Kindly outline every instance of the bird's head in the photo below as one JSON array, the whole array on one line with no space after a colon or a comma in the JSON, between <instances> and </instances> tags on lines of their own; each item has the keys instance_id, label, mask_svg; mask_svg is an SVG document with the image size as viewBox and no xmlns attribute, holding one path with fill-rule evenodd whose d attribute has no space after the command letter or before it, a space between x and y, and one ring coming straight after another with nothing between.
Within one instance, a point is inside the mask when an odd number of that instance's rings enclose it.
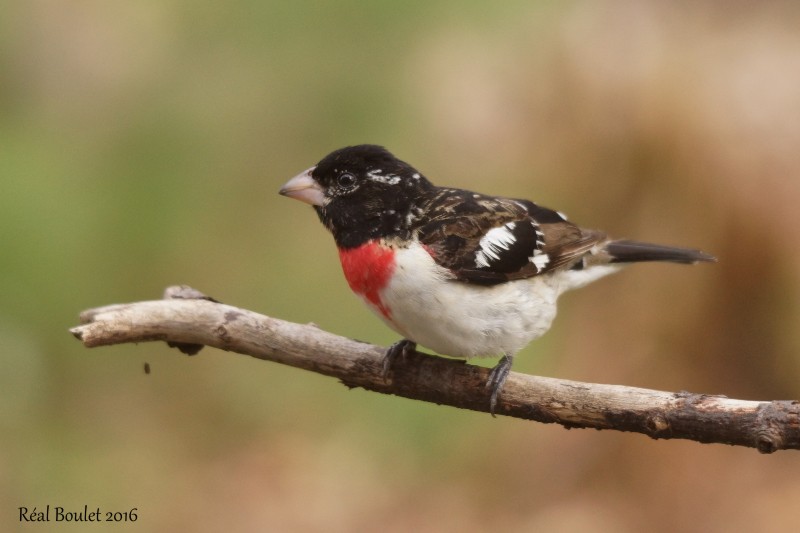
<instances>
[{"instance_id":1,"label":"bird's head","mask_svg":"<svg viewBox=\"0 0 800 533\"><path fill-rule=\"evenodd\" d=\"M372 145L359 145L339 149L326 156L316 165L299 174L287 182L280 190L280 194L308 203L314 207L323 223L331 231L339 247L353 247L375 238L398 236L406 238L415 215L426 195L434 186L414 168L395 157L383 147Z\"/></svg>"}]
</instances>

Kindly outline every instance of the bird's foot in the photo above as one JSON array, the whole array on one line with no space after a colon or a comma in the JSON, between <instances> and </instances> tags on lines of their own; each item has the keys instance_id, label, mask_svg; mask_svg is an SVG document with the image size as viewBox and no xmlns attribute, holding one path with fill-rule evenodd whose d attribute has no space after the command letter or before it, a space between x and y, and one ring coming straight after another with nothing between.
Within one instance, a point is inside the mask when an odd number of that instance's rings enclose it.
<instances>
[{"instance_id":1,"label":"bird's foot","mask_svg":"<svg viewBox=\"0 0 800 533\"><path fill-rule=\"evenodd\" d=\"M495 418L495 410L499 394L510 372L513 361L513 357L509 355L504 355L490 373L485 388L490 391L490 414Z\"/></svg>"},{"instance_id":2,"label":"bird's foot","mask_svg":"<svg viewBox=\"0 0 800 533\"><path fill-rule=\"evenodd\" d=\"M383 370L382 374L385 381L387 379L394 363L399 356L404 359L407 355L416 350L416 343L407 339L403 339L391 345L386 352L383 361Z\"/></svg>"}]
</instances>

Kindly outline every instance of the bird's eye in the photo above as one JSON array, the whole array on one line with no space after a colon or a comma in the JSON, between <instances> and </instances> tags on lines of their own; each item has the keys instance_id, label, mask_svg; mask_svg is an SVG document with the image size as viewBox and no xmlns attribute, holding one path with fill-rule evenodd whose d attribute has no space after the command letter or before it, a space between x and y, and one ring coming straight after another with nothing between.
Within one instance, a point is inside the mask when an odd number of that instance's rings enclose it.
<instances>
[{"instance_id":1,"label":"bird's eye","mask_svg":"<svg viewBox=\"0 0 800 533\"><path fill-rule=\"evenodd\" d=\"M338 185L343 188L346 189L352 188L356 182L356 178L353 174L349 173L343 173L338 176L337 181Z\"/></svg>"}]
</instances>

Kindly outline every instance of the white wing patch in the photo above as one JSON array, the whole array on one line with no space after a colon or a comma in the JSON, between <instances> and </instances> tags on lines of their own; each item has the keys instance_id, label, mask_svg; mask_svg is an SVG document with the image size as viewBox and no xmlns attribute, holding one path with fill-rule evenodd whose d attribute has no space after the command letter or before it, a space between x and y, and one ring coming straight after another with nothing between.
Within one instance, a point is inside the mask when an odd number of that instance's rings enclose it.
<instances>
[{"instance_id":1,"label":"white wing patch","mask_svg":"<svg viewBox=\"0 0 800 533\"><path fill-rule=\"evenodd\" d=\"M500 259L500 252L507 250L515 243L516 239L512 232L516 225L514 221L499 227L493 228L487 232L479 242L480 249L477 253L475 262L477 267L481 268L490 266L490 261Z\"/></svg>"},{"instance_id":2,"label":"white wing patch","mask_svg":"<svg viewBox=\"0 0 800 533\"><path fill-rule=\"evenodd\" d=\"M537 267L537 272L541 272L547 265L550 261L549 255L538 250L528 259Z\"/></svg>"},{"instance_id":3,"label":"white wing patch","mask_svg":"<svg viewBox=\"0 0 800 533\"><path fill-rule=\"evenodd\" d=\"M545 244L544 233L539 229L538 225L534 225L537 240L536 243L536 249L533 254L533 255L528 258L531 263L537 268L537 273L542 272L550 261L549 255L541 251Z\"/></svg>"}]
</instances>

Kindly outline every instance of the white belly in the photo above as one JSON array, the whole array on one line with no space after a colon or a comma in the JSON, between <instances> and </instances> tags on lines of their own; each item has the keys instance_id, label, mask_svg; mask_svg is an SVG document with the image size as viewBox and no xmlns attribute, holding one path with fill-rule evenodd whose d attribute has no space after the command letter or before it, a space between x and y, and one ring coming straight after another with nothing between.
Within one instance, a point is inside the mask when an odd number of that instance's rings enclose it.
<instances>
[{"instance_id":1,"label":"white belly","mask_svg":"<svg viewBox=\"0 0 800 533\"><path fill-rule=\"evenodd\" d=\"M395 270L388 286L380 292L381 301L390 311L390 317L385 317L374 306L369 305L390 327L406 338L442 354L457 357L495 356L515 353L548 330L556 314L556 300L560 291L557 280L549 276L536 277L486 287L446 279L447 271L437 266L429 255L420 245L397 251Z\"/></svg>"}]
</instances>

